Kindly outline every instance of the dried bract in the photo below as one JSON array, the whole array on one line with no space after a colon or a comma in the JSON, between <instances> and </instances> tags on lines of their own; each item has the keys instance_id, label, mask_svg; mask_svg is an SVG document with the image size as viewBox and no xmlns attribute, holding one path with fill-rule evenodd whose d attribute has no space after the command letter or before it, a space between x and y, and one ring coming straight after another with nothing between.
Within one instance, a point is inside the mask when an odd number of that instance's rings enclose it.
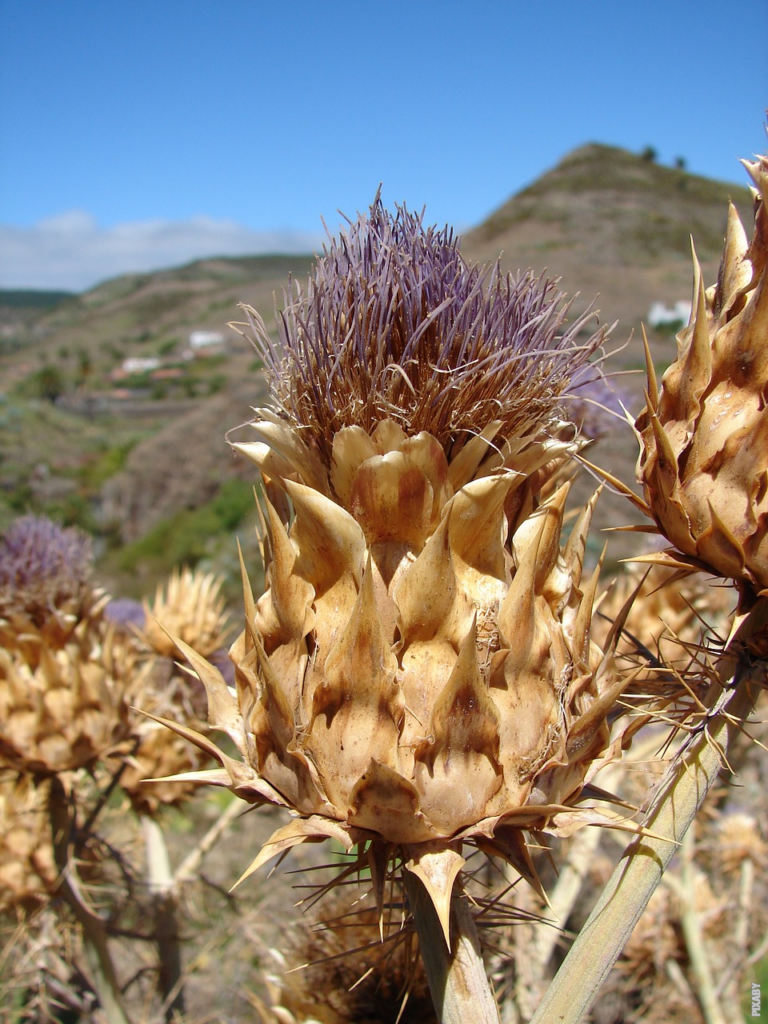
<instances>
[{"instance_id":1,"label":"dried bract","mask_svg":"<svg viewBox=\"0 0 768 1024\"><path fill-rule=\"evenodd\" d=\"M36 787L10 773L0 775L0 913L14 913L24 915L44 905L55 889L57 873L54 861L48 817L46 811L47 790L45 786Z\"/></svg>"}]
</instances>

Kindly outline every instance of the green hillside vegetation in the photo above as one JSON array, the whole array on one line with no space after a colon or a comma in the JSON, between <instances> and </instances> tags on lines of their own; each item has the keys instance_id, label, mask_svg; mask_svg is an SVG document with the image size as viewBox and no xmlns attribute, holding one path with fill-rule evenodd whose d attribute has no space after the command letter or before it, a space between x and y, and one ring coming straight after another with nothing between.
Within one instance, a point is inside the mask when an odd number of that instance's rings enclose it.
<instances>
[{"instance_id":1,"label":"green hillside vegetation","mask_svg":"<svg viewBox=\"0 0 768 1024\"><path fill-rule=\"evenodd\" d=\"M28 512L44 513L67 525L79 525L91 530L96 528L93 507L104 481L120 470L138 437L129 424L120 420L98 423L61 411L50 402L0 396L0 529L4 528L18 515Z\"/></svg>"},{"instance_id":2,"label":"green hillside vegetation","mask_svg":"<svg viewBox=\"0 0 768 1024\"><path fill-rule=\"evenodd\" d=\"M131 592L152 585L175 563L194 564L211 553L212 543L203 543L204 533L229 532L253 506L252 485L231 477L233 469L222 434L228 425L220 411L239 404L243 421L248 418L250 400L262 391L253 350L225 324L240 317L238 302L255 303L269 318L275 292L280 294L291 273L304 279L311 265L311 256L265 256L204 259L157 273L126 275L103 283L80 296L19 291L0 294L4 344L0 352L0 530L24 512L44 513L67 525L80 525L95 536L105 570ZM199 444L215 431L218 445L213 457L225 467L223 473L210 472L211 483L197 485L195 467L188 471L192 487L180 508L168 507L166 524L148 524L139 516L138 530L150 530L143 546L118 510L104 510L104 489L112 479L140 467L135 492L150 492L154 466L164 466L158 484L179 469L179 459L152 455L156 443L162 452L164 431L184 418L205 412L205 401L222 396ZM227 339L223 351L188 359L182 357L191 331L216 330ZM153 357L161 362L159 375L148 371L118 374L124 359ZM246 380L247 395L235 400L231 392Z\"/></svg>"},{"instance_id":3,"label":"green hillside vegetation","mask_svg":"<svg viewBox=\"0 0 768 1024\"><path fill-rule=\"evenodd\" d=\"M0 289L0 308L45 310L59 305L65 301L76 301L77 297L74 293L63 291L27 289Z\"/></svg>"},{"instance_id":4,"label":"green hillside vegetation","mask_svg":"<svg viewBox=\"0 0 768 1024\"><path fill-rule=\"evenodd\" d=\"M221 330L236 342L236 336L226 328L227 321L239 319L238 302L255 304L271 316L274 290L280 290L291 272L303 279L311 266L311 256L262 256L198 260L178 268L147 274L128 274L103 283L81 295L42 311L33 321L21 318L6 325L4 333L5 349L10 358L2 368L14 378L26 371L19 369L31 358L57 365L73 390L78 385L77 370L86 362L90 389L109 386L108 375L128 357L166 357L183 352L189 333L195 330Z\"/></svg>"}]
</instances>

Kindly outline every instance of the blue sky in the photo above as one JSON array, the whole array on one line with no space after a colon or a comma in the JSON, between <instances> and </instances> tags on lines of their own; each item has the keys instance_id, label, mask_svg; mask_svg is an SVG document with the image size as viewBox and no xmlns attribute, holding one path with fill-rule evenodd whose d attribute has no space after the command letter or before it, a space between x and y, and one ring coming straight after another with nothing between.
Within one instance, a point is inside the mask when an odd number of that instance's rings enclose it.
<instances>
[{"instance_id":1,"label":"blue sky","mask_svg":"<svg viewBox=\"0 0 768 1024\"><path fill-rule=\"evenodd\" d=\"M765 0L606 2L399 2L212 0L0 0L0 286L84 288L116 273L178 263L199 255L316 248L322 238L322 217L332 229L339 224L338 209L352 215L369 205L381 181L385 202L427 209L427 221L469 228L577 146L593 140L637 150L652 144L665 164L683 156L691 172L746 184L738 158L766 151L765 110L768 105L768 4Z\"/></svg>"}]
</instances>

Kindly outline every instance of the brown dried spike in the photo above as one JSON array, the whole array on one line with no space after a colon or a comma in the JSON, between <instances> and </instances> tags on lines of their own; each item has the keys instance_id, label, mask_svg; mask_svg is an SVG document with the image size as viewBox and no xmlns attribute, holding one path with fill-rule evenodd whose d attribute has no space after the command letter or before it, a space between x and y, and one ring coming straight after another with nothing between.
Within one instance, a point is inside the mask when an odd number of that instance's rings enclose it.
<instances>
[{"instance_id":1,"label":"brown dried spike","mask_svg":"<svg viewBox=\"0 0 768 1024\"><path fill-rule=\"evenodd\" d=\"M594 604L600 572L607 548L607 544L603 549L597 565L584 590L573 625L571 641L573 661L581 668L587 668L589 660L589 646L590 630Z\"/></svg>"},{"instance_id":2,"label":"brown dried spike","mask_svg":"<svg viewBox=\"0 0 768 1024\"><path fill-rule=\"evenodd\" d=\"M707 564L716 564L732 577L737 578L743 574L745 566L744 552L741 545L718 515L711 502L708 503L711 521L709 526L699 534L696 540L696 552Z\"/></svg>"},{"instance_id":3,"label":"brown dried spike","mask_svg":"<svg viewBox=\"0 0 768 1024\"><path fill-rule=\"evenodd\" d=\"M573 724L569 730L566 746L567 755L571 763L582 762L593 757L595 743L604 725L608 714L623 691L632 682L631 678L621 677L609 689L591 703L588 708Z\"/></svg>"},{"instance_id":4,"label":"brown dried spike","mask_svg":"<svg viewBox=\"0 0 768 1024\"><path fill-rule=\"evenodd\" d=\"M256 694L254 709L261 711L263 718L263 731L257 727L253 714L249 723L260 751L260 768L263 763L267 749L275 752L282 762L285 758L285 754L295 737L295 725L294 710L286 695L281 681L275 672L268 656L258 637L254 637L255 644L252 656L255 672L260 684L260 692ZM243 666L237 666L238 669L250 667L247 661Z\"/></svg>"},{"instance_id":5,"label":"brown dried spike","mask_svg":"<svg viewBox=\"0 0 768 1024\"><path fill-rule=\"evenodd\" d=\"M745 258L748 248L747 237L735 206L731 201L729 205L725 247L717 281L715 313L721 326L727 322L738 312L742 305L741 300L751 281L750 264Z\"/></svg>"},{"instance_id":6,"label":"brown dried spike","mask_svg":"<svg viewBox=\"0 0 768 1024\"><path fill-rule=\"evenodd\" d=\"M449 542L449 523L446 515L417 558L403 574L395 586L393 597L398 609L397 624L405 647L416 641L428 641L438 638L448 639L457 650L469 627L471 612L469 605L458 584Z\"/></svg>"},{"instance_id":7,"label":"brown dried spike","mask_svg":"<svg viewBox=\"0 0 768 1024\"><path fill-rule=\"evenodd\" d=\"M299 551L295 570L311 583L318 595L324 593L340 580L346 577L357 589L360 583L366 546L362 530L352 516L337 504L310 487L286 480L286 489L294 505L295 517L291 530L291 537Z\"/></svg>"},{"instance_id":8,"label":"brown dried spike","mask_svg":"<svg viewBox=\"0 0 768 1024\"><path fill-rule=\"evenodd\" d=\"M376 606L370 557L359 594L348 624L326 658L324 679L314 690L308 734L300 743L317 766L332 801L339 807L345 806L351 790L372 759L393 768L398 765L397 750L399 730L403 715L402 701L395 677L397 663L383 630Z\"/></svg>"},{"instance_id":9,"label":"brown dried spike","mask_svg":"<svg viewBox=\"0 0 768 1024\"><path fill-rule=\"evenodd\" d=\"M328 496L329 488L327 474L317 455L305 445L296 431L291 429L289 425L282 421L269 409L256 409L257 419L250 424L261 440L274 449L290 464L304 483L323 494Z\"/></svg>"},{"instance_id":10,"label":"brown dried spike","mask_svg":"<svg viewBox=\"0 0 768 1024\"><path fill-rule=\"evenodd\" d=\"M490 857L499 857L512 866L534 889L545 904L549 906L549 900L539 878L524 835L521 829L502 824L495 825L493 836L490 840L480 835L475 838L476 846Z\"/></svg>"},{"instance_id":11,"label":"brown dried spike","mask_svg":"<svg viewBox=\"0 0 768 1024\"><path fill-rule=\"evenodd\" d=\"M687 351L680 365L679 398L683 405L689 427L697 421L701 408L700 400L710 383L712 375L712 359L709 334L706 296L702 282L700 287L693 319L692 329Z\"/></svg>"},{"instance_id":12,"label":"brown dried spike","mask_svg":"<svg viewBox=\"0 0 768 1024\"><path fill-rule=\"evenodd\" d=\"M662 493L668 497L679 488L679 480L677 458L676 454L663 427L659 418L656 414L650 413L650 421L656 446L655 452L654 471L661 486Z\"/></svg>"},{"instance_id":13,"label":"brown dried spike","mask_svg":"<svg viewBox=\"0 0 768 1024\"><path fill-rule=\"evenodd\" d=\"M765 274L768 263L768 191L768 156L763 156L754 161L742 161L743 165L750 175L756 187L754 196L755 202L755 231L748 249L748 257L752 265L752 285L756 284L759 278Z\"/></svg>"},{"instance_id":14,"label":"brown dried spike","mask_svg":"<svg viewBox=\"0 0 768 1024\"><path fill-rule=\"evenodd\" d=\"M255 760L259 773L278 791L283 795L289 804L304 813L319 809L325 803L324 796L319 790L303 756L295 753L296 725L294 711L266 653L256 637L254 650L237 669L238 679L245 673L252 673L242 690L249 690L255 699L245 725L246 737L253 750L249 757L251 763ZM253 695L253 668L257 668L259 691Z\"/></svg>"},{"instance_id":15,"label":"brown dried spike","mask_svg":"<svg viewBox=\"0 0 768 1024\"><path fill-rule=\"evenodd\" d=\"M262 474L271 480L289 478L296 475L296 471L289 461L263 441L243 442L231 443L232 449L243 455L256 465Z\"/></svg>"},{"instance_id":16,"label":"brown dried spike","mask_svg":"<svg viewBox=\"0 0 768 1024\"><path fill-rule=\"evenodd\" d=\"M215 785L227 786L243 798L255 801L259 795L259 780L252 768L224 753L210 738L183 724L145 712L140 712L148 718L168 728L219 762L227 772L228 783L222 779L218 770L206 772L184 773L180 776L180 780L205 776L212 780ZM263 788L271 794L262 798L286 807L288 802L265 782ZM167 781L163 779L146 781Z\"/></svg>"},{"instance_id":17,"label":"brown dried spike","mask_svg":"<svg viewBox=\"0 0 768 1024\"><path fill-rule=\"evenodd\" d=\"M502 647L507 648L516 665L522 666L526 663L536 635L535 600L535 572L538 543L530 543L525 550L523 560L519 565L499 610L498 623Z\"/></svg>"},{"instance_id":18,"label":"brown dried spike","mask_svg":"<svg viewBox=\"0 0 768 1024\"><path fill-rule=\"evenodd\" d=\"M404 852L409 859L405 863L406 870L420 878L432 902L441 925L447 948L451 950L450 927L451 898L455 881L465 862L460 853L460 843L455 846L422 844L421 846L406 848Z\"/></svg>"},{"instance_id":19,"label":"brown dried spike","mask_svg":"<svg viewBox=\"0 0 768 1024\"><path fill-rule=\"evenodd\" d=\"M572 528L563 551L563 560L571 578L573 587L578 589L580 585L588 535L595 507L602 491L602 483L580 511Z\"/></svg>"},{"instance_id":20,"label":"brown dried spike","mask_svg":"<svg viewBox=\"0 0 768 1024\"><path fill-rule=\"evenodd\" d=\"M693 237L690 238L693 269L693 279L691 299L691 312L688 326L691 327L696 313L699 293L703 286L703 282L700 264L695 251Z\"/></svg>"},{"instance_id":21,"label":"brown dried spike","mask_svg":"<svg viewBox=\"0 0 768 1024\"><path fill-rule=\"evenodd\" d=\"M256 606L240 543L238 538L237 543L243 595L245 622L254 625L256 620ZM253 643L249 629L245 629L236 639L230 650L231 659L236 663L253 649Z\"/></svg>"},{"instance_id":22,"label":"brown dried spike","mask_svg":"<svg viewBox=\"0 0 768 1024\"><path fill-rule=\"evenodd\" d=\"M207 697L209 722L217 728L224 730L237 745L242 735L242 720L237 705L236 699L230 691L224 678L219 670L178 637L168 633L169 637L189 662L197 676L204 685ZM158 623L161 629L163 623Z\"/></svg>"},{"instance_id":23,"label":"brown dried spike","mask_svg":"<svg viewBox=\"0 0 768 1024\"><path fill-rule=\"evenodd\" d=\"M502 784L501 771L498 759L499 747L499 714L480 672L478 663L476 627L475 622L460 649L459 656L449 680L435 702L428 735L416 749L415 783L420 792L422 810L437 828L449 834L478 818L478 809L485 807Z\"/></svg>"},{"instance_id":24,"label":"brown dried spike","mask_svg":"<svg viewBox=\"0 0 768 1024\"><path fill-rule=\"evenodd\" d=\"M742 314L742 323L738 336L738 344L733 353L734 360L742 357L749 370L749 381L765 381L768 374L768 270L758 282Z\"/></svg>"},{"instance_id":25,"label":"brown dried spike","mask_svg":"<svg viewBox=\"0 0 768 1024\"><path fill-rule=\"evenodd\" d=\"M312 604L315 594L314 587L295 571L296 553L282 523L270 501L265 498L267 510L269 543L272 557L267 569L268 590L257 602L257 624L269 654L279 645L303 639L315 625Z\"/></svg>"},{"instance_id":26,"label":"brown dried spike","mask_svg":"<svg viewBox=\"0 0 768 1024\"><path fill-rule=\"evenodd\" d=\"M537 550L534 589L537 595L546 593L548 581L560 554L559 544L566 500L570 489L570 482L565 482L548 500L538 512L542 519L541 528L536 545Z\"/></svg>"},{"instance_id":27,"label":"brown dried spike","mask_svg":"<svg viewBox=\"0 0 768 1024\"><path fill-rule=\"evenodd\" d=\"M371 884L375 899L378 917L379 935L382 943L384 939L384 893L387 880L387 871L393 848L387 843L368 843L367 854L367 860L371 878Z\"/></svg>"},{"instance_id":28,"label":"brown dried spike","mask_svg":"<svg viewBox=\"0 0 768 1024\"><path fill-rule=\"evenodd\" d=\"M255 859L243 873L232 888L233 890L268 861L302 843L315 842L330 838L337 841L347 853L366 837L355 829L345 828L335 821L319 814L313 814L306 817L295 818L275 831L264 844Z\"/></svg>"},{"instance_id":29,"label":"brown dried spike","mask_svg":"<svg viewBox=\"0 0 768 1024\"><path fill-rule=\"evenodd\" d=\"M646 367L647 387L646 398L648 406L653 412L658 412L659 392L657 377L652 355L650 349L644 324L642 324L642 332Z\"/></svg>"}]
</instances>

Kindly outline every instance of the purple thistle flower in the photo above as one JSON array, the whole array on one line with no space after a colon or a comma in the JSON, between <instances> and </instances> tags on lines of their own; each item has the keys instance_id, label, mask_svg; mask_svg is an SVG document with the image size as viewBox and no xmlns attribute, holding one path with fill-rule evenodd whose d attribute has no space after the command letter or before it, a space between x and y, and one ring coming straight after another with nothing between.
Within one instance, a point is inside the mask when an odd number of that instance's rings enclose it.
<instances>
[{"instance_id":1,"label":"purple thistle flower","mask_svg":"<svg viewBox=\"0 0 768 1024\"><path fill-rule=\"evenodd\" d=\"M0 611L23 610L29 613L59 607L69 600L78 598L84 591L92 568L93 558L90 538L77 528L63 528L46 517L27 515L15 521L0 540Z\"/></svg>"},{"instance_id":2,"label":"purple thistle flower","mask_svg":"<svg viewBox=\"0 0 768 1024\"><path fill-rule=\"evenodd\" d=\"M568 393L563 396L565 413L568 419L576 425L583 436L593 439L599 439L615 429L618 421L626 425L625 407L630 403L630 397L625 390L610 383L595 366L590 365L580 370L574 375Z\"/></svg>"},{"instance_id":3,"label":"purple thistle flower","mask_svg":"<svg viewBox=\"0 0 768 1024\"><path fill-rule=\"evenodd\" d=\"M258 314L246 306L257 349L266 366L272 394L281 412L308 435L322 454L330 457L330 440L341 427L357 424L370 432L381 419L395 419L410 435L426 429L448 449L462 435L479 431L492 420L502 420L501 436L531 432L553 422L574 375L604 343L610 329L602 327L586 341L576 338L594 315L589 309L566 327L570 305L552 280L535 277L531 271L518 277L502 274L499 264L482 268L465 262L451 229L424 228L422 218L399 206L394 216L384 209L378 195L366 217L361 215L340 238L331 238L302 293L297 284L278 317L279 345L274 344Z\"/></svg>"},{"instance_id":4,"label":"purple thistle flower","mask_svg":"<svg viewBox=\"0 0 768 1024\"><path fill-rule=\"evenodd\" d=\"M106 619L117 626L129 631L134 627L139 630L144 628L146 621L146 613L143 604L135 599L121 597L110 600L105 607L104 612Z\"/></svg>"}]
</instances>

